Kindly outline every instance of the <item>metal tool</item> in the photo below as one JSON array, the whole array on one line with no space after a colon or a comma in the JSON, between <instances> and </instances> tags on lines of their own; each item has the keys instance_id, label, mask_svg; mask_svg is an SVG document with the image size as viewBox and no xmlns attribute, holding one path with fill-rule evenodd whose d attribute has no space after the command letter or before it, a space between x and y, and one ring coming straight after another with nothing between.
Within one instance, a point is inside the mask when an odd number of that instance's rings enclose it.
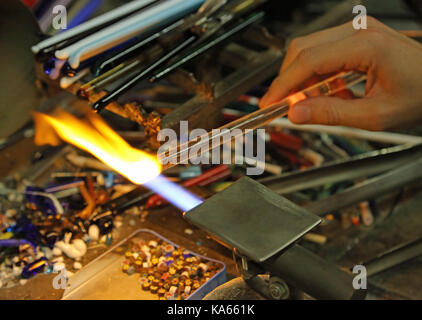
<instances>
[{"instance_id":1,"label":"metal tool","mask_svg":"<svg viewBox=\"0 0 422 320\"><path fill-rule=\"evenodd\" d=\"M397 246L383 253L371 260L367 262L361 264L366 266L367 276L372 276L391 268L399 265L405 262L422 255L422 239L418 239L415 241L411 241Z\"/></svg>"},{"instance_id":2,"label":"metal tool","mask_svg":"<svg viewBox=\"0 0 422 320\"><path fill-rule=\"evenodd\" d=\"M178 32L183 31L188 26L184 26L186 23L186 18L183 18L146 38L141 36L138 42L127 48L122 49L116 54L99 62L94 68L95 70L94 74L97 76L110 69L116 66L120 63L140 52L145 46L177 29ZM227 0L206 0L203 4L193 16L192 18L199 19L195 25L205 20L227 2Z\"/></svg>"},{"instance_id":3,"label":"metal tool","mask_svg":"<svg viewBox=\"0 0 422 320\"><path fill-rule=\"evenodd\" d=\"M236 249L236 255L242 262L242 268L244 272L249 274L248 279L254 278L256 274L270 271L272 275L279 277L291 285L318 299L342 299L363 298L365 294L364 290L355 290L352 285L352 275L341 270L335 265L324 260L313 253L294 243L302 236L320 222L319 218L296 205L253 180L247 177L243 177L229 187L208 199L203 203L184 214L185 219L203 229L227 245Z\"/></svg>"},{"instance_id":4,"label":"metal tool","mask_svg":"<svg viewBox=\"0 0 422 320\"><path fill-rule=\"evenodd\" d=\"M257 22L263 18L264 14L263 12L259 12L261 13L254 14L243 22L239 24L227 32L215 37L208 41L204 41L217 31L222 26L217 24L212 28L206 29L204 30L208 30L201 36L200 46L194 48L190 51L178 58L177 61L172 62L169 66L164 67L162 70L158 70L154 75L150 77L150 81L153 82L157 81L176 69L191 61L195 58L224 41L238 32L244 29L254 23ZM223 24L225 24L232 19L231 18L226 20Z\"/></svg>"},{"instance_id":5,"label":"metal tool","mask_svg":"<svg viewBox=\"0 0 422 320\"><path fill-rule=\"evenodd\" d=\"M402 145L400 146L390 147L343 159L324 164L319 167L314 167L304 171L298 171L275 176L266 177L258 180L261 183L272 190L280 194L286 194L311 188L327 184L356 179L357 178L373 176L410 163L422 157L422 145L410 146Z\"/></svg>"},{"instance_id":6,"label":"metal tool","mask_svg":"<svg viewBox=\"0 0 422 320\"><path fill-rule=\"evenodd\" d=\"M134 86L136 83L150 75L152 71L163 64L191 44L196 40L196 36L190 36L188 39L184 40L175 48L171 51L167 53L141 72L132 77L126 82L115 90L105 96L97 101L92 105L93 109L99 112L108 104L130 88Z\"/></svg>"},{"instance_id":7,"label":"metal tool","mask_svg":"<svg viewBox=\"0 0 422 320\"><path fill-rule=\"evenodd\" d=\"M152 72L178 54L187 47L198 39L198 35L191 35L189 38L163 56L147 68L143 70L138 74L130 79L121 86L116 89L94 103L93 106L94 110L100 111L108 104L137 83L151 75ZM212 47L214 47L238 32L261 19L264 13L260 13L251 17L227 32L215 39L207 43L202 47L191 55L189 59L191 59L199 55Z\"/></svg>"},{"instance_id":8,"label":"metal tool","mask_svg":"<svg viewBox=\"0 0 422 320\"><path fill-rule=\"evenodd\" d=\"M341 192L327 198L314 202L308 204L303 207L317 215L321 215L334 212L364 200L368 200L387 193L409 184L410 183L420 179L422 175L422 159L420 158L413 162L407 163L388 172L367 180Z\"/></svg>"},{"instance_id":9,"label":"metal tool","mask_svg":"<svg viewBox=\"0 0 422 320\"><path fill-rule=\"evenodd\" d=\"M100 61L93 67L95 76L98 76L111 69L127 59L132 57L136 54L148 44L152 43L155 40L167 34L182 24L183 24L184 20L180 20L176 22L156 33L146 38L141 38L141 40L133 45L127 48L126 47L119 51L111 57L107 57L106 59Z\"/></svg>"},{"instance_id":10,"label":"metal tool","mask_svg":"<svg viewBox=\"0 0 422 320\"><path fill-rule=\"evenodd\" d=\"M207 0L198 10L198 14L201 15L201 18L205 18L212 14L227 3L228 0ZM200 20L196 23L200 23L201 20Z\"/></svg>"},{"instance_id":11,"label":"metal tool","mask_svg":"<svg viewBox=\"0 0 422 320\"><path fill-rule=\"evenodd\" d=\"M199 35L198 44L203 42L221 30L235 19L241 16L262 4L267 0L233 0L227 3L225 0L210 0L209 7L206 2L197 12L201 15L202 13L202 18L197 21L193 27L192 25L191 31Z\"/></svg>"}]
</instances>

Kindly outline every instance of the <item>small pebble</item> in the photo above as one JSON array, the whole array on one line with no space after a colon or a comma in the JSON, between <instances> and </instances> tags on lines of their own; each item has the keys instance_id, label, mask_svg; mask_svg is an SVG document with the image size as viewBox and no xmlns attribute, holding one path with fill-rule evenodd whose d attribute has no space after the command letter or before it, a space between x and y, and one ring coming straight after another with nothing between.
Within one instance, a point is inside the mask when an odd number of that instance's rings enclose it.
<instances>
[{"instance_id":1,"label":"small pebble","mask_svg":"<svg viewBox=\"0 0 422 320\"><path fill-rule=\"evenodd\" d=\"M60 241L56 242L55 246L61 250L64 254L70 258L75 259L82 256L86 254L87 247L85 243L82 239L74 239L71 244Z\"/></svg>"},{"instance_id":2,"label":"small pebble","mask_svg":"<svg viewBox=\"0 0 422 320\"><path fill-rule=\"evenodd\" d=\"M23 194L18 193L17 195L16 193L16 199L14 200L20 203L23 203L21 202L25 199L24 198Z\"/></svg>"},{"instance_id":3,"label":"small pebble","mask_svg":"<svg viewBox=\"0 0 422 320\"><path fill-rule=\"evenodd\" d=\"M134 215L138 215L141 214L142 210L139 207L135 206L133 207L132 208L127 210L127 213Z\"/></svg>"},{"instance_id":4,"label":"small pebble","mask_svg":"<svg viewBox=\"0 0 422 320\"><path fill-rule=\"evenodd\" d=\"M103 235L100 239L99 243L100 242L101 243L105 243L107 239L106 235Z\"/></svg>"},{"instance_id":5,"label":"small pebble","mask_svg":"<svg viewBox=\"0 0 422 320\"><path fill-rule=\"evenodd\" d=\"M64 262L64 260L63 256L60 256L56 258L51 261L55 263L56 262Z\"/></svg>"},{"instance_id":6,"label":"small pebble","mask_svg":"<svg viewBox=\"0 0 422 320\"><path fill-rule=\"evenodd\" d=\"M45 255L42 251L38 251L36 255L36 259L39 259L45 256Z\"/></svg>"},{"instance_id":7,"label":"small pebble","mask_svg":"<svg viewBox=\"0 0 422 320\"><path fill-rule=\"evenodd\" d=\"M15 201L16 199L16 193L14 192L10 192L8 195L8 200L11 201Z\"/></svg>"},{"instance_id":8,"label":"small pebble","mask_svg":"<svg viewBox=\"0 0 422 320\"><path fill-rule=\"evenodd\" d=\"M18 210L12 209L8 209L7 211L6 209L6 213L5 211L7 217L10 218L14 217L16 215L17 211Z\"/></svg>"},{"instance_id":9,"label":"small pebble","mask_svg":"<svg viewBox=\"0 0 422 320\"><path fill-rule=\"evenodd\" d=\"M82 238L82 240L88 244L92 241L91 240L88 234L84 234Z\"/></svg>"},{"instance_id":10,"label":"small pebble","mask_svg":"<svg viewBox=\"0 0 422 320\"><path fill-rule=\"evenodd\" d=\"M126 271L128 275L131 275L135 273L136 271L136 269L132 266L130 266L127 271Z\"/></svg>"},{"instance_id":11,"label":"small pebble","mask_svg":"<svg viewBox=\"0 0 422 320\"><path fill-rule=\"evenodd\" d=\"M50 265L46 267L44 271L44 274L49 274L53 271L53 267Z\"/></svg>"},{"instance_id":12,"label":"small pebble","mask_svg":"<svg viewBox=\"0 0 422 320\"><path fill-rule=\"evenodd\" d=\"M153 248L156 248L158 244L157 241L152 240L148 242L148 245Z\"/></svg>"},{"instance_id":13,"label":"small pebble","mask_svg":"<svg viewBox=\"0 0 422 320\"><path fill-rule=\"evenodd\" d=\"M23 286L24 285L27 283L27 279L20 279L19 283Z\"/></svg>"},{"instance_id":14,"label":"small pebble","mask_svg":"<svg viewBox=\"0 0 422 320\"><path fill-rule=\"evenodd\" d=\"M72 241L72 245L79 251L81 256L85 255L87 250L87 247L85 243L82 239L76 239Z\"/></svg>"},{"instance_id":15,"label":"small pebble","mask_svg":"<svg viewBox=\"0 0 422 320\"><path fill-rule=\"evenodd\" d=\"M66 234L65 232L64 239L63 241L67 244L71 242L70 241L73 235L71 232L67 232Z\"/></svg>"},{"instance_id":16,"label":"small pebble","mask_svg":"<svg viewBox=\"0 0 422 320\"><path fill-rule=\"evenodd\" d=\"M113 241L113 236L112 238L111 234L108 234L106 238L105 244L108 246L109 246L111 245Z\"/></svg>"},{"instance_id":17,"label":"small pebble","mask_svg":"<svg viewBox=\"0 0 422 320\"><path fill-rule=\"evenodd\" d=\"M124 224L120 221L116 221L115 220L114 225L116 228L119 228Z\"/></svg>"},{"instance_id":18,"label":"small pebble","mask_svg":"<svg viewBox=\"0 0 422 320\"><path fill-rule=\"evenodd\" d=\"M51 249L47 247L43 247L42 249L46 258L49 260L53 257L53 250L51 250Z\"/></svg>"},{"instance_id":19,"label":"small pebble","mask_svg":"<svg viewBox=\"0 0 422 320\"><path fill-rule=\"evenodd\" d=\"M15 266L14 264L13 268L13 272L12 272L14 276L18 276L21 275L22 271L23 268L21 267Z\"/></svg>"},{"instance_id":20,"label":"small pebble","mask_svg":"<svg viewBox=\"0 0 422 320\"><path fill-rule=\"evenodd\" d=\"M61 251L58 247L54 247L52 251L52 252L54 256L58 256L62 255L62 249Z\"/></svg>"},{"instance_id":21,"label":"small pebble","mask_svg":"<svg viewBox=\"0 0 422 320\"><path fill-rule=\"evenodd\" d=\"M188 228L184 230L184 233L188 235L192 235L193 234L193 230Z\"/></svg>"},{"instance_id":22,"label":"small pebble","mask_svg":"<svg viewBox=\"0 0 422 320\"><path fill-rule=\"evenodd\" d=\"M73 267L74 269L78 270L82 268L82 264L79 262L74 262Z\"/></svg>"},{"instance_id":23,"label":"small pebble","mask_svg":"<svg viewBox=\"0 0 422 320\"><path fill-rule=\"evenodd\" d=\"M56 273L66 268L64 263L60 262L58 262L54 264L53 268L53 272Z\"/></svg>"},{"instance_id":24,"label":"small pebble","mask_svg":"<svg viewBox=\"0 0 422 320\"><path fill-rule=\"evenodd\" d=\"M91 241L98 241L100 233L99 227L97 225L93 224L89 227L88 234Z\"/></svg>"},{"instance_id":25,"label":"small pebble","mask_svg":"<svg viewBox=\"0 0 422 320\"><path fill-rule=\"evenodd\" d=\"M101 174L100 173L97 177L96 181L98 185L103 186L105 184L105 180L103 175Z\"/></svg>"}]
</instances>

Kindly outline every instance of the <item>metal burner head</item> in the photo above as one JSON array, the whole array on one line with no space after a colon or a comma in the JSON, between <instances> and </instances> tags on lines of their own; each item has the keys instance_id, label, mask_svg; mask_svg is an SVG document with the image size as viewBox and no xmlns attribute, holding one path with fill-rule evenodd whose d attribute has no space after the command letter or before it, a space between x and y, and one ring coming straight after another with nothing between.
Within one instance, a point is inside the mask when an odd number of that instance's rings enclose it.
<instances>
[{"instance_id":1,"label":"metal burner head","mask_svg":"<svg viewBox=\"0 0 422 320\"><path fill-rule=\"evenodd\" d=\"M266 260L287 247L321 222L321 219L257 182L247 177L243 177L226 189L213 196L200 205L185 213L184 218L230 245L252 260L259 262Z\"/></svg>"}]
</instances>

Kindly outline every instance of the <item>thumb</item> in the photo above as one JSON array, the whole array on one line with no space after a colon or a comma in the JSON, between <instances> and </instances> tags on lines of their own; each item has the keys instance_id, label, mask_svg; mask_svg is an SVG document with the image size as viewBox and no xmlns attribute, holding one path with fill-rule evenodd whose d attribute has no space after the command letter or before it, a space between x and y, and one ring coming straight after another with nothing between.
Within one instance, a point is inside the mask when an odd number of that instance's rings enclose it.
<instances>
[{"instance_id":1,"label":"thumb","mask_svg":"<svg viewBox=\"0 0 422 320\"><path fill-rule=\"evenodd\" d=\"M302 101L294 105L290 108L288 116L290 121L296 124L312 124L335 125L349 126L354 127L371 130L379 130L379 118L376 111L377 110L376 105L373 100L367 98L347 100L335 97L313 97Z\"/></svg>"}]
</instances>

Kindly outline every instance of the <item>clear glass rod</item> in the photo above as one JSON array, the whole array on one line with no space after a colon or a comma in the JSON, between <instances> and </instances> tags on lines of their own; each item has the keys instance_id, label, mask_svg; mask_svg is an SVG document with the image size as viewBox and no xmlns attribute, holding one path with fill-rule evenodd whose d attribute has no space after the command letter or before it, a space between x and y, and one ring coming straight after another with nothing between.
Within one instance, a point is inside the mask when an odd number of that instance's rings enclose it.
<instances>
[{"instance_id":1,"label":"clear glass rod","mask_svg":"<svg viewBox=\"0 0 422 320\"><path fill-rule=\"evenodd\" d=\"M326 79L305 89L288 96L281 101L266 108L262 109L256 111L211 131L207 134L177 145L162 153L158 154L158 158L163 164L163 170L181 163L185 163L189 160L196 159L204 155L213 149L218 147L235 139L240 135L244 135L247 130L252 130L263 126L275 119L287 114L290 107L298 102L310 97L325 95L326 96L333 95L360 82L366 80L366 74L351 71L349 72L342 72ZM228 131L230 134L230 140L228 141L222 138L228 136Z\"/></svg>"}]
</instances>

